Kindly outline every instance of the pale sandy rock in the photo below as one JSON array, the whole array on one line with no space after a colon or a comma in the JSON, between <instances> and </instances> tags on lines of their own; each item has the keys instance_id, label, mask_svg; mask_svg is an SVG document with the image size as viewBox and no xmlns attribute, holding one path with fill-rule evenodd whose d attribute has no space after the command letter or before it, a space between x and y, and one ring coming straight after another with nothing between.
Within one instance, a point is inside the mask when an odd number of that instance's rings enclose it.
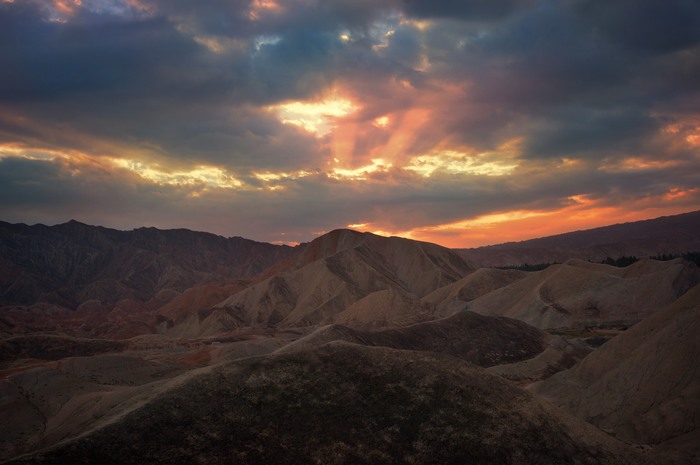
<instances>
[{"instance_id":1,"label":"pale sandy rock","mask_svg":"<svg viewBox=\"0 0 700 465\"><path fill-rule=\"evenodd\" d=\"M481 268L453 283L439 288L427 295L421 299L425 302L436 306L438 310L445 314L450 312L450 309L464 308L466 303L528 276L528 273L516 270L504 270L492 268Z\"/></svg>"},{"instance_id":2,"label":"pale sandy rock","mask_svg":"<svg viewBox=\"0 0 700 465\"><path fill-rule=\"evenodd\" d=\"M534 391L595 425L627 442L649 444L657 444L683 437L695 437L700 423L700 322L700 286L696 286L667 308L654 314L606 343L570 370L564 371L533 387Z\"/></svg>"},{"instance_id":3,"label":"pale sandy rock","mask_svg":"<svg viewBox=\"0 0 700 465\"><path fill-rule=\"evenodd\" d=\"M466 263L448 249L436 245L392 237L388 238L345 230L338 230L322 237L308 245L300 259L299 267L269 278L229 297L210 309L190 318L168 331L174 335L213 335L243 327L285 327L322 325L337 322L361 326L378 326L405 325L430 318L434 313L434 306L419 301L420 297L440 287L458 280L473 271Z\"/></svg>"},{"instance_id":4,"label":"pale sandy rock","mask_svg":"<svg viewBox=\"0 0 700 465\"><path fill-rule=\"evenodd\" d=\"M626 268L620 268L577 260L572 260L560 265L554 265L540 272L533 272L524 278L472 301L466 306L469 310L490 315L501 315L519 319L541 328L555 328L607 324L632 324L668 305L700 281L700 271L694 264L678 259L670 261L643 260Z\"/></svg>"}]
</instances>

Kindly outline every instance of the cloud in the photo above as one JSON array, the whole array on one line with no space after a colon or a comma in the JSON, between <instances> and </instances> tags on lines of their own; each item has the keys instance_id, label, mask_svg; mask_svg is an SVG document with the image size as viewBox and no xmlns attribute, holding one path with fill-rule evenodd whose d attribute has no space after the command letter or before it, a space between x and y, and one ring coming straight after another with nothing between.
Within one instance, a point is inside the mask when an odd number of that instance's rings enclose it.
<instances>
[{"instance_id":1,"label":"cloud","mask_svg":"<svg viewBox=\"0 0 700 465\"><path fill-rule=\"evenodd\" d=\"M695 46L700 42L700 14L697 3L691 0L672 0L661 2L650 0L626 0L604 3L588 0L575 1L575 11L593 28L610 39L627 47L654 54L670 52Z\"/></svg>"},{"instance_id":2,"label":"cloud","mask_svg":"<svg viewBox=\"0 0 700 465\"><path fill-rule=\"evenodd\" d=\"M470 240L463 232L496 217L502 223L561 214L563 223L587 212L616 213L700 207L695 186L700 185L700 83L700 7L691 0L619 2L528 0L485 1L213 0L113 0L0 2L0 43L13 45L0 48L0 212L4 220L41 221L76 219L111 226L187 227L266 240L309 240L312 232L362 223L381 231Z\"/></svg>"},{"instance_id":3,"label":"cloud","mask_svg":"<svg viewBox=\"0 0 700 465\"><path fill-rule=\"evenodd\" d=\"M427 2L418 0L405 0L405 10L409 15L421 18L458 18L466 20L488 20L501 19L522 7L532 3L526 0L475 0L467 2L456 0L439 0Z\"/></svg>"}]
</instances>

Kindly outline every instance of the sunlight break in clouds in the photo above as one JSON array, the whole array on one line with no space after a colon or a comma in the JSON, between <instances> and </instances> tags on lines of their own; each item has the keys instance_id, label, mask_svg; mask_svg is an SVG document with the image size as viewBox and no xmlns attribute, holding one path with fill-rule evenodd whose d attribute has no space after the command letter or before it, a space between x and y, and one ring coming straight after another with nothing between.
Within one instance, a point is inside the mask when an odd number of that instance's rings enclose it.
<instances>
[{"instance_id":1,"label":"sunlight break in clouds","mask_svg":"<svg viewBox=\"0 0 700 465\"><path fill-rule=\"evenodd\" d=\"M366 180L371 173L384 172L393 167L392 164L382 159L372 159L371 164L353 169L348 169L337 167L334 168L329 171L328 176L334 179L341 180L359 181Z\"/></svg>"},{"instance_id":2,"label":"sunlight break in clouds","mask_svg":"<svg viewBox=\"0 0 700 465\"><path fill-rule=\"evenodd\" d=\"M203 185L207 188L239 188L243 186L243 183L220 168L209 166L198 166L186 171L166 171L155 166L132 160L120 159L111 159L110 161L117 167L129 170L144 179L160 185L187 186Z\"/></svg>"},{"instance_id":3,"label":"sunlight break in clouds","mask_svg":"<svg viewBox=\"0 0 700 465\"><path fill-rule=\"evenodd\" d=\"M501 146L497 151L474 154L450 150L437 151L429 154L413 157L405 169L413 171L425 177L429 177L438 170L450 173L457 173L488 176L504 176L512 173L514 169L518 167L518 141L509 141Z\"/></svg>"},{"instance_id":4,"label":"sunlight break in clouds","mask_svg":"<svg viewBox=\"0 0 700 465\"><path fill-rule=\"evenodd\" d=\"M514 211L490 214L452 223L407 230L385 231L380 224L367 224L349 225L350 228L386 236L395 235L412 239L436 243L455 248L463 248L465 244L474 247L531 239L598 227L604 225L643 220L671 214L679 214L688 211L682 207L669 212L666 208L649 206L646 210L630 211L626 208L615 206L605 206L579 197L579 202L565 208L548 211ZM697 188L692 192L671 192L655 200L663 202L669 196L698 195ZM645 207L641 204L637 207Z\"/></svg>"},{"instance_id":5,"label":"sunlight break in clouds","mask_svg":"<svg viewBox=\"0 0 700 465\"><path fill-rule=\"evenodd\" d=\"M335 96L331 96L322 100L309 102L299 101L285 103L269 107L272 111L276 113L281 121L286 124L291 124L300 127L309 132L318 136L322 136L329 133L335 126L337 119L348 115L358 110L357 106L349 100Z\"/></svg>"}]
</instances>

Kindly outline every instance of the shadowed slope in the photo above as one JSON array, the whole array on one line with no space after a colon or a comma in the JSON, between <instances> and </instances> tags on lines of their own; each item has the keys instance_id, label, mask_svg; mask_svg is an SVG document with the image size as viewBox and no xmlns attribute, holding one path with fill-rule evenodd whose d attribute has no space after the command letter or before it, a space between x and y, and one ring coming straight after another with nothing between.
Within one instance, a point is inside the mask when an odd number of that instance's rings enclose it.
<instances>
[{"instance_id":1,"label":"shadowed slope","mask_svg":"<svg viewBox=\"0 0 700 465\"><path fill-rule=\"evenodd\" d=\"M22 358L27 358L47 360L58 360L66 357L77 356L89 356L109 352L123 351L127 347L127 342L101 339L87 339L62 336L37 334L11 337L0 340L0 369L6 369L12 361Z\"/></svg>"},{"instance_id":2,"label":"shadowed slope","mask_svg":"<svg viewBox=\"0 0 700 465\"><path fill-rule=\"evenodd\" d=\"M461 312L447 318L417 324L402 328L371 332L358 330L338 325L326 326L282 348L282 352L306 349L319 346L332 341L343 341L372 346L378 346L401 349L438 352L451 355L485 367L503 363L509 363L533 357L542 351L546 344L546 334L520 321L499 317L490 317L468 312Z\"/></svg>"},{"instance_id":3,"label":"shadowed slope","mask_svg":"<svg viewBox=\"0 0 700 465\"><path fill-rule=\"evenodd\" d=\"M119 421L78 440L10 464L100 463L105 464L243 464L351 463L356 464L430 464L468 463L472 465L500 463L537 464L643 464L636 454L593 428L539 404L531 395L475 367L451 357L335 343L317 350L266 357L230 364L189 379Z\"/></svg>"},{"instance_id":4,"label":"shadowed slope","mask_svg":"<svg viewBox=\"0 0 700 465\"><path fill-rule=\"evenodd\" d=\"M113 420L152 397L166 379L177 376L185 370L180 364L144 360L137 357L119 354L108 354L89 357L70 358L29 369L0 379L0 408L4 421L0 422L0 461L53 444L68 438L73 438Z\"/></svg>"},{"instance_id":5,"label":"shadowed slope","mask_svg":"<svg viewBox=\"0 0 700 465\"><path fill-rule=\"evenodd\" d=\"M481 268L459 280L451 284L442 287L430 293L422 299L425 302L436 306L441 313L448 314L453 310L464 308L465 303L473 300L528 276L528 273L516 270L505 270L486 268Z\"/></svg>"}]
</instances>

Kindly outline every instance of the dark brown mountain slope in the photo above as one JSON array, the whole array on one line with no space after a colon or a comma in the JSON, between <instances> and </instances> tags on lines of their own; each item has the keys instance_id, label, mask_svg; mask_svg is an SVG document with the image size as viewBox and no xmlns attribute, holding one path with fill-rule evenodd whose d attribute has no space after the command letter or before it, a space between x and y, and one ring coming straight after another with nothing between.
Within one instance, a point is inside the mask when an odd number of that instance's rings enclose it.
<instances>
[{"instance_id":1,"label":"dark brown mountain slope","mask_svg":"<svg viewBox=\"0 0 700 465\"><path fill-rule=\"evenodd\" d=\"M700 211L648 220L615 225L518 242L509 243L477 248L455 250L464 258L480 266L486 267L549 263L562 263L572 258L576 258L584 260L601 261L608 257L617 258L624 256L651 257L661 254L680 254L700 251Z\"/></svg>"},{"instance_id":2,"label":"dark brown mountain slope","mask_svg":"<svg viewBox=\"0 0 700 465\"><path fill-rule=\"evenodd\" d=\"M13 465L82 463L119 464L279 464L449 464L468 463L473 465L501 463L549 465L570 464L641 464L645 461L633 451L582 422L540 404L533 396L474 366L448 356L336 343L319 349L229 363L171 385L171 389L109 425L64 444L9 463Z\"/></svg>"},{"instance_id":3,"label":"dark brown mountain slope","mask_svg":"<svg viewBox=\"0 0 700 465\"><path fill-rule=\"evenodd\" d=\"M256 274L279 260L297 252L293 248L257 242L237 237L225 238L211 234L184 230L160 230L153 228L142 228L131 231L121 231L71 222L55 226L12 224L0 222L0 305L30 305L40 302L50 303L73 309L88 300L97 300L108 306L127 298L145 301L154 297L160 290L169 289L181 292L195 285L213 281L225 281Z\"/></svg>"}]
</instances>

